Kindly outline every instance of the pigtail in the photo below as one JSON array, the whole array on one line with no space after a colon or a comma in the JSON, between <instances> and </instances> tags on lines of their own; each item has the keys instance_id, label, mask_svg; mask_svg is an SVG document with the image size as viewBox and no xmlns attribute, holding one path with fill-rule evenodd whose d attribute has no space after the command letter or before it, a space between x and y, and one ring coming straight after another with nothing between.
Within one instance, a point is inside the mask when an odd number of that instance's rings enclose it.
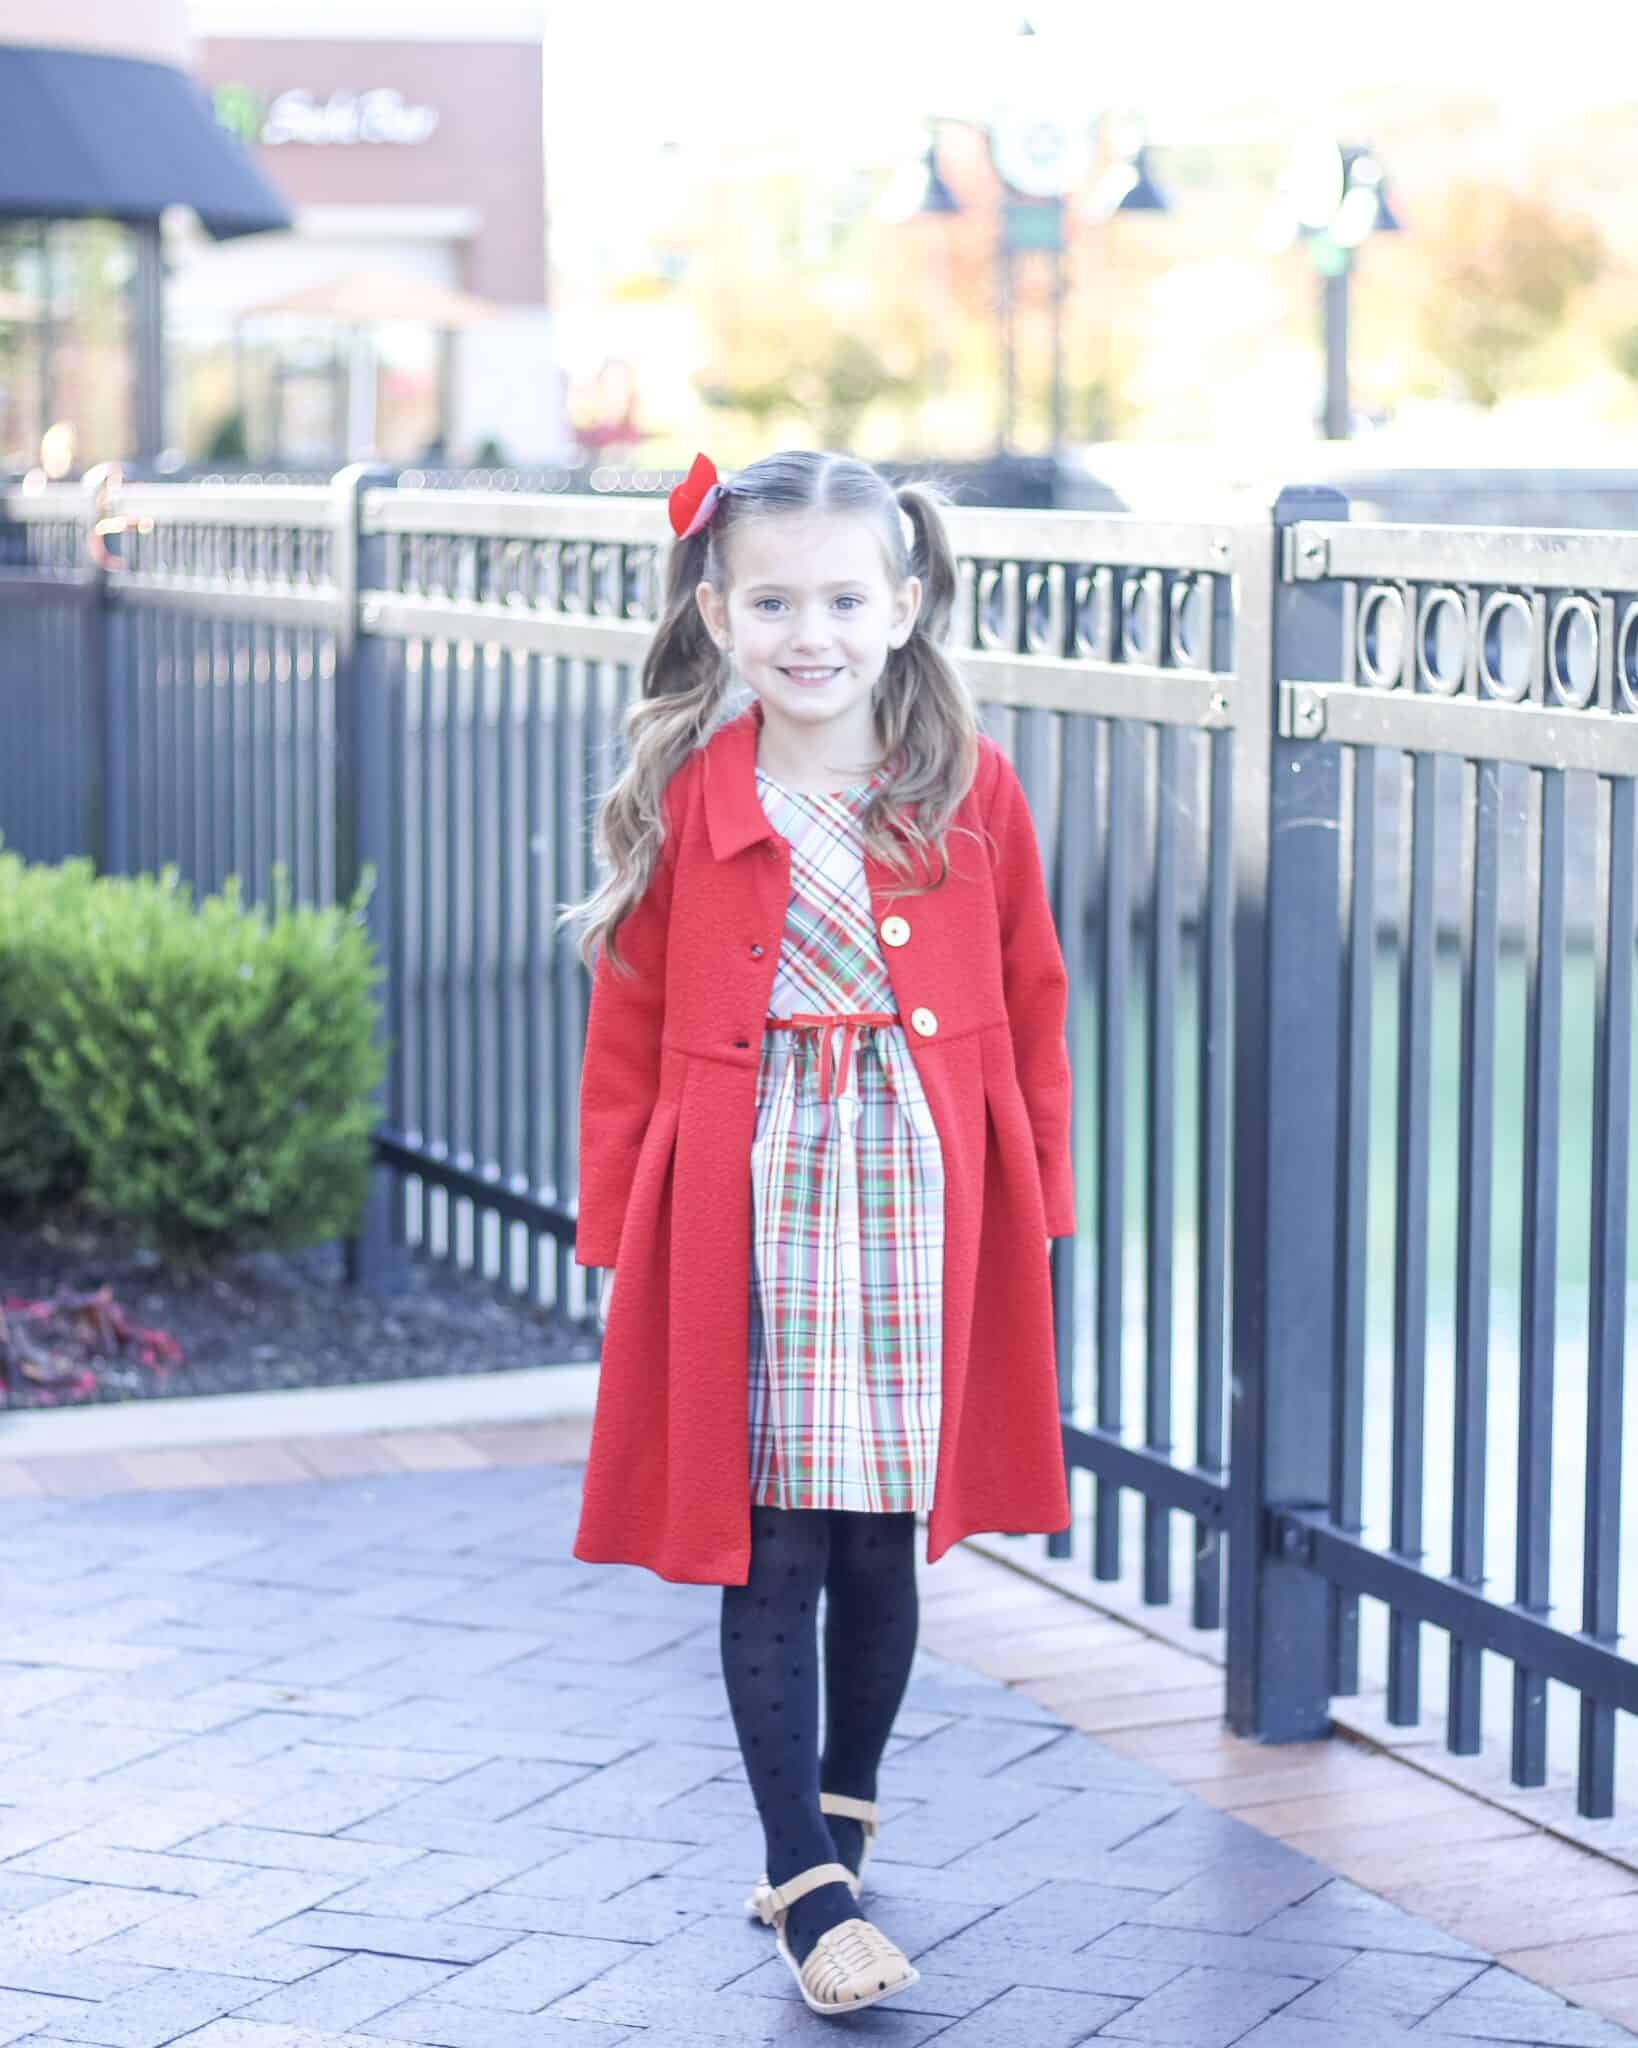
<instances>
[{"instance_id":1,"label":"pigtail","mask_svg":"<svg viewBox=\"0 0 1638 2048\"><path fill-rule=\"evenodd\" d=\"M900 486L895 495L901 509L909 519L915 536L911 559L913 572L922 582L922 597L914 632L939 646L947 639L958 588L957 559L939 507L949 501L930 484Z\"/></svg>"},{"instance_id":2,"label":"pigtail","mask_svg":"<svg viewBox=\"0 0 1638 2048\"><path fill-rule=\"evenodd\" d=\"M643 702L708 690L719 683L723 658L709 634L694 595L709 566L711 534L709 525L690 537L673 541L668 552L666 589L661 615L642 664L640 697Z\"/></svg>"},{"instance_id":3,"label":"pigtail","mask_svg":"<svg viewBox=\"0 0 1638 2048\"><path fill-rule=\"evenodd\" d=\"M696 589L711 569L716 520L696 534L675 540L669 548L664 606L641 667L641 693L626 712L623 727L627 764L600 804L591 835L598 860L608 873L584 901L563 906L555 922L580 926L577 952L588 969L594 966L600 946L616 971L630 972L618 951L615 930L648 889L664 840L663 794L673 775L715 725L727 689L729 664L711 637L697 606Z\"/></svg>"},{"instance_id":4,"label":"pigtail","mask_svg":"<svg viewBox=\"0 0 1638 2048\"><path fill-rule=\"evenodd\" d=\"M937 858L933 887L942 882L949 866L945 840L955 813L973 781L978 759L976 712L969 687L944 650L959 589L957 559L939 508L948 501L937 486L925 482L901 486L892 494L913 535L905 572L920 578L922 593L915 624L905 645L891 655L878 692L878 720L887 749L897 752L903 766L865 813L867 832L874 824L877 804L904 818L907 805L916 803L916 818L904 823L919 866Z\"/></svg>"}]
</instances>

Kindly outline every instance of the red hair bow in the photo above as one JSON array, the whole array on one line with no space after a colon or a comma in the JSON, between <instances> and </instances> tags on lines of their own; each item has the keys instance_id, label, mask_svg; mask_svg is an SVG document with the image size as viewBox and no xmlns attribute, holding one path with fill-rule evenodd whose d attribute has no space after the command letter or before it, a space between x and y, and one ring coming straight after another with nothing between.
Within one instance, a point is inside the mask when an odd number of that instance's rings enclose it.
<instances>
[{"instance_id":1,"label":"red hair bow","mask_svg":"<svg viewBox=\"0 0 1638 2048\"><path fill-rule=\"evenodd\" d=\"M709 521L721 496L718 472L708 456L700 452L697 456L684 481L672 490L668 499L670 521L674 532L679 539L689 538L701 530Z\"/></svg>"}]
</instances>

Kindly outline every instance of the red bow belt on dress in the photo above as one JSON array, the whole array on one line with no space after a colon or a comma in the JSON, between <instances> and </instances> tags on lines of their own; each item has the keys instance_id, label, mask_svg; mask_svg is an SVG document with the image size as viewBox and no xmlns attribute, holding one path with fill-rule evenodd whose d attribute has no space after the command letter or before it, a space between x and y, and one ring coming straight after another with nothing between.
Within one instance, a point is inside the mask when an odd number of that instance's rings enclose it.
<instances>
[{"instance_id":1,"label":"red bow belt on dress","mask_svg":"<svg viewBox=\"0 0 1638 2048\"><path fill-rule=\"evenodd\" d=\"M794 1013L784 1016L768 1016L765 1021L769 1028L818 1028L820 1035L819 1098L828 1101L836 1091L845 1092L857 1030L862 1026L897 1024L901 1021L897 1013L887 1012L832 1013ZM840 1055L833 1073L832 1052L838 1030L841 1038Z\"/></svg>"}]
</instances>

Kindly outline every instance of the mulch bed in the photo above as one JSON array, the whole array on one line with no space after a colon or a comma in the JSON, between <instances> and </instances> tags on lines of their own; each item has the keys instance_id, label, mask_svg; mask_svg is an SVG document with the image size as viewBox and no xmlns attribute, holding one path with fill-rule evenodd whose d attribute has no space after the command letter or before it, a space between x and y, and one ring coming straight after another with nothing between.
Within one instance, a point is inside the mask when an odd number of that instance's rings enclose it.
<instances>
[{"instance_id":1,"label":"mulch bed","mask_svg":"<svg viewBox=\"0 0 1638 2048\"><path fill-rule=\"evenodd\" d=\"M404 1292L384 1298L348 1284L339 1241L295 1251L238 1255L203 1275L181 1277L127 1233L75 1206L40 1212L0 1215L0 1408L23 1409L175 1396L363 1383L458 1373L480 1373L597 1357L596 1332L441 1261L411 1258ZM14 1304L48 1301L58 1304L48 1320ZM64 1378L69 1360L81 1369Z\"/></svg>"}]
</instances>

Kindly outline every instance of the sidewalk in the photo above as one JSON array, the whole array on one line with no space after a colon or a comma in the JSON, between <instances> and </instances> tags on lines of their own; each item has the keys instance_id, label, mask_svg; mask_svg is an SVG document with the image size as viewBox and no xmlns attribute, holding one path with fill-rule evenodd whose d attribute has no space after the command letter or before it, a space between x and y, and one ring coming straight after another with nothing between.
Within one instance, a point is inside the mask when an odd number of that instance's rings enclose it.
<instances>
[{"instance_id":1,"label":"sidewalk","mask_svg":"<svg viewBox=\"0 0 1638 2048\"><path fill-rule=\"evenodd\" d=\"M1189 2048L1380 2048L1401 2040L1613 2048L1638 2036L1336 1872L1318 1830L1374 1831L1378 1860L1444 1879L1543 1844L1515 1819L1346 1741L1264 1750L1221 1733L1216 1675L1110 1619L1089 1614L963 1546L922 1573L922 1649L882 1776L883 1827L865 1907L915 1957L923 1979L906 1996L841 2024L810 2016L742 1900L762 1853L717 1664L718 1591L571 1559L583 1421L0 1462L6 1637L0 1649L0 2043L101 2043L111 2048L318 2048L398 2041L448 2048L601 2048L869 2038L961 2048L1052 2048L1102 2038ZM1510 1877L1518 1924L1573 1951L1627 1940L1638 1976L1638 1888L1614 1865L1554 1842L1583 1879Z\"/></svg>"}]
</instances>

